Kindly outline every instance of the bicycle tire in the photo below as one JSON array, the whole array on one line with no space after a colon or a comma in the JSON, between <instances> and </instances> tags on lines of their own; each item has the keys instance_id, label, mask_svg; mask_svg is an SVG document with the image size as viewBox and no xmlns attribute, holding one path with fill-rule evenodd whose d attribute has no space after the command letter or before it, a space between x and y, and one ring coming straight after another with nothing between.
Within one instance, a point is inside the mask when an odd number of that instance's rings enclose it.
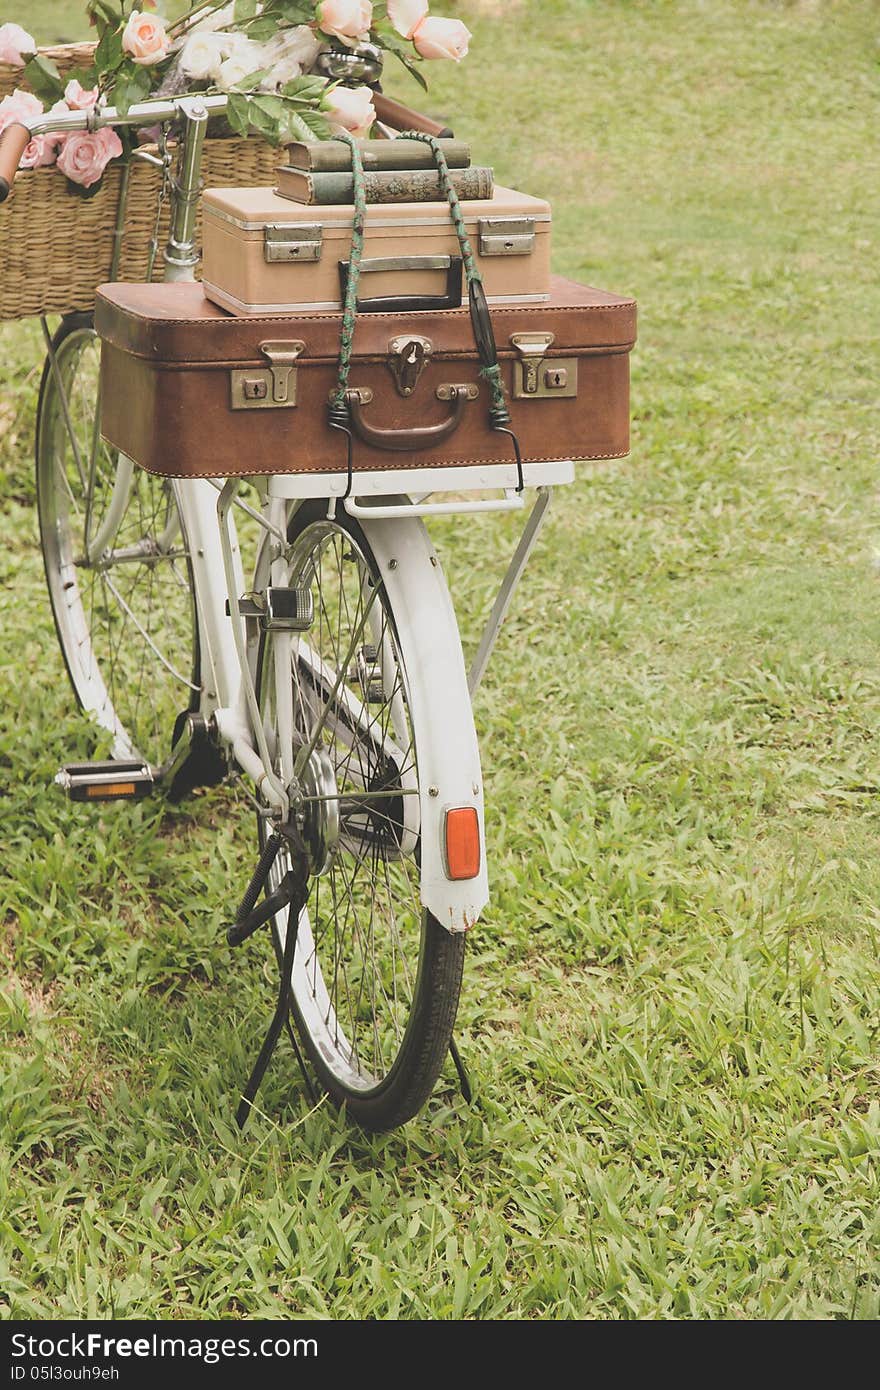
<instances>
[{"instance_id":1,"label":"bicycle tire","mask_svg":"<svg viewBox=\"0 0 880 1390\"><path fill-rule=\"evenodd\" d=\"M335 863L311 881L309 903L301 917L292 984L292 1013L303 1045L322 1087L364 1128L373 1132L395 1128L415 1115L430 1095L449 1051L461 987L465 945L464 934L447 932L420 904L417 881L412 884L405 924L409 949L417 956L404 1024L388 1048L374 1036L370 1065L360 1062L357 1019L351 1005L352 980L357 978L358 893L365 891L351 865L361 847L342 815ZM324 502L306 502L294 516L288 536L303 572L313 572L317 611L326 615L325 632L310 631L297 640L291 665L294 688L307 688L313 701L316 685L331 691L323 708L332 712L333 731L323 742L331 762L340 807L362 795L370 806L368 788L379 785L389 797L379 818L389 842L382 859L373 849L372 874L387 881L407 849L410 862L419 865L419 844L407 822L409 802L393 795L399 786L411 794L409 762L415 767L413 736L390 779L378 767L392 741L384 711L399 696L406 704L406 650L363 528L345 513L329 523ZM376 621L371 615L373 646L382 649L384 705L367 705L345 660L344 680L331 705L332 686L344 661L333 661L333 640L327 636L333 605L354 628L360 615L342 599L342 548L355 561L375 593ZM376 973L395 967L395 934L402 940L401 924L393 919L398 907L379 902L372 883L363 895L370 896L370 948ZM257 687L267 730L271 738L272 662L267 661L271 634L262 635L257 662ZM286 913L280 913L272 926L279 960L286 933ZM325 579L320 545L334 549L330 587ZM295 738L302 741L309 732L306 705L302 700ZM340 1040L340 966L345 976L346 1014ZM268 885L276 886L288 865L282 850ZM399 705L394 727L395 757L402 744ZM348 887L347 898L332 886L335 872ZM376 1031L377 993L373 984L371 1025ZM353 921L346 939L346 922L338 923L342 906ZM361 794L349 786L354 761ZM333 981L324 978L329 960L337 965ZM387 991L379 1011L393 1012ZM265 818L259 818L260 838L265 843ZM332 884L321 899L321 884L329 879ZM309 840L309 815L305 815L304 834ZM396 991L403 973L397 965ZM358 1005L363 1010L363 982Z\"/></svg>"},{"instance_id":2,"label":"bicycle tire","mask_svg":"<svg viewBox=\"0 0 880 1390\"><path fill-rule=\"evenodd\" d=\"M173 485L136 468L100 440L98 429L99 393L99 342L89 313L65 316L55 334L43 368L38 401L35 457L39 528L46 580L59 644L78 705L112 739L112 757L142 759L161 770L171 750L176 722L183 712L198 708L200 660L191 563ZM113 502L114 486L121 466L131 473L131 483L110 548L90 561L86 536L97 537Z\"/></svg>"}]
</instances>

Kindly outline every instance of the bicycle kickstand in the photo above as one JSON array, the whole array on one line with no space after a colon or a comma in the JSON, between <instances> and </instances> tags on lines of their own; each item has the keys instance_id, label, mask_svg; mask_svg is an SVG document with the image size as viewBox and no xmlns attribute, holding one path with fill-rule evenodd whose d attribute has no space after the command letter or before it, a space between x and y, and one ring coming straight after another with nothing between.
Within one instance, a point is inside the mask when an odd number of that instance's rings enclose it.
<instances>
[{"instance_id":1,"label":"bicycle kickstand","mask_svg":"<svg viewBox=\"0 0 880 1390\"><path fill-rule=\"evenodd\" d=\"M462 1095L466 1104L470 1105L473 1098L473 1093L469 1075L465 1067L458 1048L454 1038L450 1038L449 1052L455 1066L459 1079Z\"/></svg>"},{"instance_id":2,"label":"bicycle kickstand","mask_svg":"<svg viewBox=\"0 0 880 1390\"><path fill-rule=\"evenodd\" d=\"M241 945L286 907L289 911L283 951L276 950L280 972L279 989L275 1012L256 1062L242 1094L242 1099L236 1113L236 1123L243 1129L283 1028L287 1030L311 1103L315 1102L315 1091L306 1069L305 1062L290 1023L291 980L300 915L306 905L308 893L307 855L296 827L288 825L271 835L265 846L232 925L227 928L227 942L233 946ZM286 872L278 885L258 907L257 902L285 838L293 845L297 867Z\"/></svg>"}]
</instances>

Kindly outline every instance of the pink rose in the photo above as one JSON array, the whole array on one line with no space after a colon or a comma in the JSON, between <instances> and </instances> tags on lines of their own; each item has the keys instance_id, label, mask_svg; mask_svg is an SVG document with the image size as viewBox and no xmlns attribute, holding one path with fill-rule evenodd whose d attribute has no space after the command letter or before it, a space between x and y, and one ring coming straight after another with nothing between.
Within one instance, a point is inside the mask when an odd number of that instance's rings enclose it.
<instances>
[{"instance_id":1,"label":"pink rose","mask_svg":"<svg viewBox=\"0 0 880 1390\"><path fill-rule=\"evenodd\" d=\"M372 0L322 0L317 9L316 16L320 28L324 33L334 36L349 47L353 46L356 41L368 34L372 23Z\"/></svg>"},{"instance_id":2,"label":"pink rose","mask_svg":"<svg viewBox=\"0 0 880 1390\"><path fill-rule=\"evenodd\" d=\"M413 41L418 52L424 59L448 59L459 61L467 55L471 33L461 21L452 19L426 17L420 22L413 33Z\"/></svg>"},{"instance_id":3,"label":"pink rose","mask_svg":"<svg viewBox=\"0 0 880 1390\"><path fill-rule=\"evenodd\" d=\"M373 105L373 94L370 88L363 86L352 88L337 86L328 96L327 118L331 123L339 126L348 131L357 138L365 138L377 115Z\"/></svg>"},{"instance_id":4,"label":"pink rose","mask_svg":"<svg viewBox=\"0 0 880 1390\"><path fill-rule=\"evenodd\" d=\"M43 113L43 104L32 94L19 89L0 102L0 132L13 122L25 124ZM26 147L19 164L20 168L33 168L54 163L59 138L56 134L32 138Z\"/></svg>"},{"instance_id":5,"label":"pink rose","mask_svg":"<svg viewBox=\"0 0 880 1390\"><path fill-rule=\"evenodd\" d=\"M0 101L0 132L12 123L26 124L43 113L43 105L37 97L30 93L17 88L13 93Z\"/></svg>"},{"instance_id":6,"label":"pink rose","mask_svg":"<svg viewBox=\"0 0 880 1390\"><path fill-rule=\"evenodd\" d=\"M27 145L20 161L19 168L35 168L54 164L56 160L59 142L57 133L34 137Z\"/></svg>"},{"instance_id":7,"label":"pink rose","mask_svg":"<svg viewBox=\"0 0 880 1390\"><path fill-rule=\"evenodd\" d=\"M116 132L107 127L94 132L75 132L63 138L57 161L58 167L71 181L87 188L99 181L108 163L123 153L123 146Z\"/></svg>"},{"instance_id":8,"label":"pink rose","mask_svg":"<svg viewBox=\"0 0 880 1390\"><path fill-rule=\"evenodd\" d=\"M158 16L150 16L135 10L131 15L122 34L122 48L138 65L149 66L159 62L166 57L169 50L169 42L164 20Z\"/></svg>"},{"instance_id":9,"label":"pink rose","mask_svg":"<svg viewBox=\"0 0 880 1390\"><path fill-rule=\"evenodd\" d=\"M0 63L15 65L22 65L24 53L33 53L36 49L36 43L33 37L17 24L13 23L5 23L0 26Z\"/></svg>"},{"instance_id":10,"label":"pink rose","mask_svg":"<svg viewBox=\"0 0 880 1390\"><path fill-rule=\"evenodd\" d=\"M70 110L85 111L93 109L97 103L100 91L97 87L85 90L78 81L72 79L65 88L64 99L66 105Z\"/></svg>"},{"instance_id":11,"label":"pink rose","mask_svg":"<svg viewBox=\"0 0 880 1390\"><path fill-rule=\"evenodd\" d=\"M429 8L428 0L388 0L387 9L388 18L394 26L398 33L410 41L417 27L427 17Z\"/></svg>"}]
</instances>

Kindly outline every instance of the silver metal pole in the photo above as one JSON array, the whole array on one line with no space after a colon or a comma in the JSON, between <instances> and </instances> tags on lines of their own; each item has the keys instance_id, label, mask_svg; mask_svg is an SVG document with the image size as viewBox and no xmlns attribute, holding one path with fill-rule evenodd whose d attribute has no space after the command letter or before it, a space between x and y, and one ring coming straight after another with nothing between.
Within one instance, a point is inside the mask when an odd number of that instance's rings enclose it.
<instances>
[{"instance_id":1,"label":"silver metal pole","mask_svg":"<svg viewBox=\"0 0 880 1390\"><path fill-rule=\"evenodd\" d=\"M191 101L181 105L183 133L172 202L172 220L168 244L164 253L166 281L176 282L193 280L199 257L195 239L197 206L200 193L200 166L209 113L202 101Z\"/></svg>"}]
</instances>

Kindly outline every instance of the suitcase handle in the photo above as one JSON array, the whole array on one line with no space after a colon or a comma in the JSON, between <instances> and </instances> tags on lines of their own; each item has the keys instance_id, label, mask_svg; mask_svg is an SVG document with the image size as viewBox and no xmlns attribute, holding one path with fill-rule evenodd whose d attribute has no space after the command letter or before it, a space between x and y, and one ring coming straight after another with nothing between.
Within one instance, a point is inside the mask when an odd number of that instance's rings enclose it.
<instances>
[{"instance_id":1,"label":"suitcase handle","mask_svg":"<svg viewBox=\"0 0 880 1390\"><path fill-rule=\"evenodd\" d=\"M362 260L359 267L362 274L416 270L447 270L446 295L424 296L400 295L357 301L357 313L404 312L417 312L461 307L463 295L463 261L461 256L433 255L370 258ZM342 299L345 303L349 276L350 261L339 261L339 270Z\"/></svg>"},{"instance_id":2,"label":"suitcase handle","mask_svg":"<svg viewBox=\"0 0 880 1390\"><path fill-rule=\"evenodd\" d=\"M357 387L347 391L345 399L349 408L351 428L361 441L372 448L396 452L415 452L427 449L442 442L452 435L461 422L467 401L476 397L477 389L471 384L445 386L443 399L452 400L452 411L444 421L432 426L397 429L384 429L374 426L364 419L362 411L365 401ZM366 400L372 399L372 393L365 392Z\"/></svg>"}]
</instances>

